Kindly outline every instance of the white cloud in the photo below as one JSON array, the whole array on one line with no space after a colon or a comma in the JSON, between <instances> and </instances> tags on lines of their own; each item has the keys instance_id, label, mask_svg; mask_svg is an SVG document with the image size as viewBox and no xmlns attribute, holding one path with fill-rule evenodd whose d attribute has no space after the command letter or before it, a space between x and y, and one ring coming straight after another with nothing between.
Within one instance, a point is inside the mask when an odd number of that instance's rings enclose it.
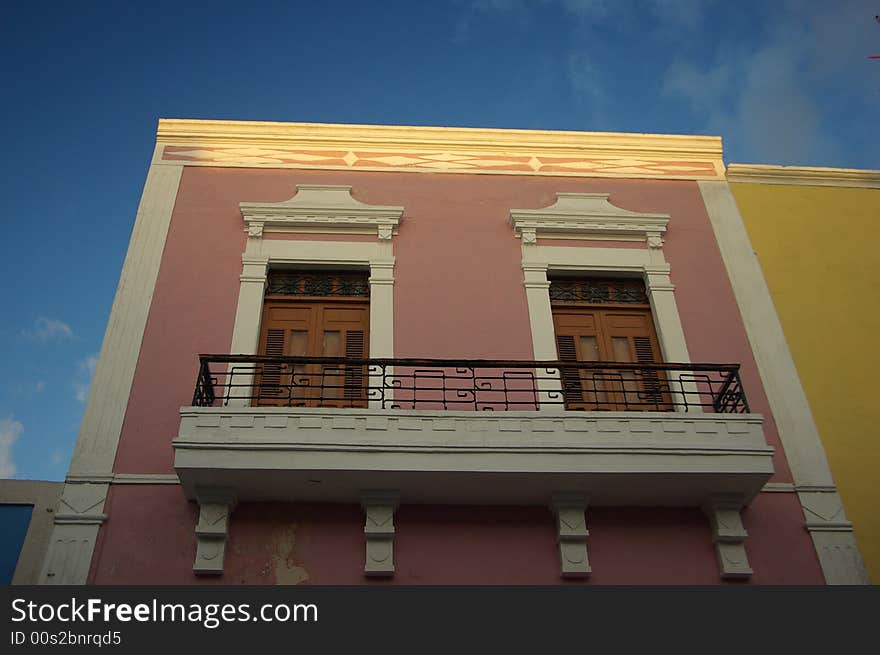
<instances>
[{"instance_id":1,"label":"white cloud","mask_svg":"<svg viewBox=\"0 0 880 655\"><path fill-rule=\"evenodd\" d=\"M83 359L79 364L79 373L80 379L73 382L74 396L77 401L83 403L87 401L90 387L97 363L98 359L98 355L94 354Z\"/></svg>"},{"instance_id":2,"label":"white cloud","mask_svg":"<svg viewBox=\"0 0 880 655\"><path fill-rule=\"evenodd\" d=\"M56 341L62 341L74 338L74 333L70 326L63 321L41 317L35 320L34 327L23 331L23 335L30 340L41 342Z\"/></svg>"},{"instance_id":3,"label":"white cloud","mask_svg":"<svg viewBox=\"0 0 880 655\"><path fill-rule=\"evenodd\" d=\"M82 371L86 372L90 378L94 374L96 367L98 359L98 354L94 354L87 357L80 363L80 367Z\"/></svg>"},{"instance_id":4,"label":"white cloud","mask_svg":"<svg viewBox=\"0 0 880 655\"><path fill-rule=\"evenodd\" d=\"M90 384L78 382L73 382L74 392L74 396L77 401L81 403L85 403L87 401Z\"/></svg>"},{"instance_id":5,"label":"white cloud","mask_svg":"<svg viewBox=\"0 0 880 655\"><path fill-rule=\"evenodd\" d=\"M608 33L620 34L622 25L642 42L648 34L682 43L689 41L686 37L702 29L708 8L715 0L643 0L638 3L628 3L617 0L471 0L461 3L463 7L453 40L460 42L467 39L479 21L505 20L527 30L531 30L535 19L548 12L562 17L572 34L558 34L558 38L568 40L573 35L579 46L566 53L561 67L575 103L583 110L587 110L586 123L593 125L603 125L614 100L614 87L605 74L606 64L610 56L606 41Z\"/></svg>"},{"instance_id":6,"label":"white cloud","mask_svg":"<svg viewBox=\"0 0 880 655\"><path fill-rule=\"evenodd\" d=\"M575 101L593 125L604 125L602 118L614 116L623 95L650 92L657 87L653 79L638 79L640 70L624 76L613 67L636 51L651 59L649 68L667 71L658 81L662 98L645 98L658 105L655 123L647 114L643 131L665 131L663 121L676 120L676 130L724 135L728 154L742 162L813 165L846 165L841 159L847 142L867 160L877 140L873 119L880 111L880 65L867 56L880 53L880 31L873 16L877 13L876 0L782 0L753 7L745 13L717 0L641 0L632 3L615 0L473 0L463 2L458 37L503 19L509 27L521 27L526 39L542 14L555 14L567 26L554 36L559 42L571 44L556 63ZM660 101L683 100L694 114L689 126L682 129L680 116L659 105Z\"/></svg>"},{"instance_id":7,"label":"white cloud","mask_svg":"<svg viewBox=\"0 0 880 655\"><path fill-rule=\"evenodd\" d=\"M811 3L774 6L768 15L756 19L756 23L766 22L761 37L749 47L718 46L707 64L699 66L680 58L673 61L667 70L664 86L665 94L683 97L703 122L702 129L732 137L738 150L748 153L750 163L830 165L838 155L841 146L835 139L839 121L828 113L857 102L880 111L880 94L867 92L871 84L852 83L854 71L863 66L871 47L871 15L865 3L856 1L829 4Z\"/></svg>"},{"instance_id":8,"label":"white cloud","mask_svg":"<svg viewBox=\"0 0 880 655\"><path fill-rule=\"evenodd\" d=\"M13 476L16 471L16 467L13 461L11 450L13 445L19 438L24 430L23 425L10 416L0 419L0 478L8 478Z\"/></svg>"},{"instance_id":9,"label":"white cloud","mask_svg":"<svg viewBox=\"0 0 880 655\"><path fill-rule=\"evenodd\" d=\"M37 380L34 385L34 390L37 394L38 393L42 392L45 388L46 385L44 380Z\"/></svg>"},{"instance_id":10,"label":"white cloud","mask_svg":"<svg viewBox=\"0 0 880 655\"><path fill-rule=\"evenodd\" d=\"M51 451L50 456L50 462L52 466L57 466L65 462L65 456L64 452L60 449L56 448Z\"/></svg>"}]
</instances>

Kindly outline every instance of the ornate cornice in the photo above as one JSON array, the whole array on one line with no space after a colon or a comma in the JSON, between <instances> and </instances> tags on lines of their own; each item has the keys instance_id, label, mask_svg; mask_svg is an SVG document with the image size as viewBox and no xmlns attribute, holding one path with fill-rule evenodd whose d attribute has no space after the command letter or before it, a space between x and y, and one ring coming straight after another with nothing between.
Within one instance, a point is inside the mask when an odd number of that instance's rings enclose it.
<instances>
[{"instance_id":1,"label":"ornate cornice","mask_svg":"<svg viewBox=\"0 0 880 655\"><path fill-rule=\"evenodd\" d=\"M161 161L193 165L438 172L605 177L692 179L724 179L721 137L673 135L435 127L386 126L160 119L157 132Z\"/></svg>"},{"instance_id":2,"label":"ornate cornice","mask_svg":"<svg viewBox=\"0 0 880 655\"><path fill-rule=\"evenodd\" d=\"M622 237L644 239L652 247L660 247L662 236L670 219L669 215L632 212L610 204L609 194L586 193L560 193L556 194L558 199L553 205L539 209L510 209L510 220L516 236L522 238L524 244L535 244L538 237L568 237L588 239L595 238Z\"/></svg>"},{"instance_id":3,"label":"ornate cornice","mask_svg":"<svg viewBox=\"0 0 880 655\"><path fill-rule=\"evenodd\" d=\"M880 170L785 166L763 165L729 164L726 175L728 182L793 185L880 188Z\"/></svg>"},{"instance_id":4,"label":"ornate cornice","mask_svg":"<svg viewBox=\"0 0 880 655\"><path fill-rule=\"evenodd\" d=\"M263 203L241 202L240 207L248 236L252 238L261 238L264 231L306 231L326 233L350 233L355 232L376 233L380 240L390 240L402 219L403 207L370 205L355 200L351 195L351 186L311 185L297 185L297 194L290 199L279 203Z\"/></svg>"}]
</instances>

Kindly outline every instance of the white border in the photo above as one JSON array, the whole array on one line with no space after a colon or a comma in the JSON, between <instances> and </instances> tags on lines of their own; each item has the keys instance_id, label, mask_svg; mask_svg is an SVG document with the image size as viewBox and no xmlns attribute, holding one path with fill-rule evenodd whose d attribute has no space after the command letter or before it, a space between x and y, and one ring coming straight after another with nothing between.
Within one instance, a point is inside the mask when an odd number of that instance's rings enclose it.
<instances>
[{"instance_id":1,"label":"white border","mask_svg":"<svg viewBox=\"0 0 880 655\"><path fill-rule=\"evenodd\" d=\"M324 242L249 238L247 248L243 256L243 270L231 347L231 354L257 354L263 303L268 268L272 265L287 264L354 266L370 267L370 319L369 352L372 358L393 358L393 272L395 260L390 242Z\"/></svg>"},{"instance_id":2,"label":"white border","mask_svg":"<svg viewBox=\"0 0 880 655\"><path fill-rule=\"evenodd\" d=\"M75 449L59 504L49 546L40 577L41 584L86 584L99 527L105 519L104 507L133 379L183 169L181 161L178 166L151 165L138 209L128 250L118 284ZM153 161L159 156L162 146L156 145Z\"/></svg>"},{"instance_id":3,"label":"white border","mask_svg":"<svg viewBox=\"0 0 880 655\"><path fill-rule=\"evenodd\" d=\"M841 499L837 492L825 453L770 293L729 185L725 182L698 182L699 186L740 311L805 517L805 526L810 532L827 584L867 584L869 580Z\"/></svg>"},{"instance_id":4,"label":"white border","mask_svg":"<svg viewBox=\"0 0 880 655\"><path fill-rule=\"evenodd\" d=\"M660 248L641 249L527 245L522 245L524 277L535 360L555 360L557 356L552 314L548 291L549 287L547 272L572 271L640 274L645 281L662 355L667 363L689 363L690 359L670 277L670 267L666 263Z\"/></svg>"}]
</instances>

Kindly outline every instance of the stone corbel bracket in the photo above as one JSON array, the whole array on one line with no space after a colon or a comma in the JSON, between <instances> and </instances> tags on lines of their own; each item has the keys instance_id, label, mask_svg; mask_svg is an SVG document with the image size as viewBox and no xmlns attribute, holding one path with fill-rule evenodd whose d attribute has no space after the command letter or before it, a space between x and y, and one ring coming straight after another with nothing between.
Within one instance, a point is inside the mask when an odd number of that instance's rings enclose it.
<instances>
[{"instance_id":1,"label":"stone corbel bracket","mask_svg":"<svg viewBox=\"0 0 880 655\"><path fill-rule=\"evenodd\" d=\"M198 490L197 495L197 500L199 504L199 519L195 531L197 539L197 550L193 570L196 575L222 575L224 568L224 560L230 515L235 505L235 497L232 492L225 490Z\"/></svg>"},{"instance_id":2,"label":"stone corbel bracket","mask_svg":"<svg viewBox=\"0 0 880 655\"><path fill-rule=\"evenodd\" d=\"M703 508L710 521L713 540L715 546L722 579L741 579L750 577L753 572L749 565L744 543L748 535L743 525L740 512L742 505L741 501L736 498L718 496L708 498Z\"/></svg>"},{"instance_id":3,"label":"stone corbel bracket","mask_svg":"<svg viewBox=\"0 0 880 655\"><path fill-rule=\"evenodd\" d=\"M399 504L399 493L395 491L371 491L362 493L361 500L365 515L365 524L364 531L366 542L366 553L364 573L369 577L392 577L395 571L393 556L393 539L395 531L393 519L396 510Z\"/></svg>"},{"instance_id":4,"label":"stone corbel bracket","mask_svg":"<svg viewBox=\"0 0 880 655\"><path fill-rule=\"evenodd\" d=\"M610 204L609 194L559 192L553 205L539 209L510 209L510 222L517 237L522 239L523 245L536 244L539 237L593 239L620 239L644 241L652 248L660 248L670 217L666 214L648 214L629 211Z\"/></svg>"},{"instance_id":5,"label":"stone corbel bracket","mask_svg":"<svg viewBox=\"0 0 880 655\"><path fill-rule=\"evenodd\" d=\"M350 234L376 234L379 241L390 241L397 231L402 219L403 207L370 205L355 200L351 195L352 186L310 185L297 185L297 195L286 201L277 203L263 203L241 202L240 207L248 239L261 239L264 232L300 232Z\"/></svg>"},{"instance_id":6,"label":"stone corbel bracket","mask_svg":"<svg viewBox=\"0 0 880 655\"><path fill-rule=\"evenodd\" d=\"M550 505L557 519L557 541L559 549L561 565L561 578L581 578L590 577L591 569L588 557L587 540L589 533L587 529L585 512L587 503L585 497L575 494L554 494Z\"/></svg>"}]
</instances>

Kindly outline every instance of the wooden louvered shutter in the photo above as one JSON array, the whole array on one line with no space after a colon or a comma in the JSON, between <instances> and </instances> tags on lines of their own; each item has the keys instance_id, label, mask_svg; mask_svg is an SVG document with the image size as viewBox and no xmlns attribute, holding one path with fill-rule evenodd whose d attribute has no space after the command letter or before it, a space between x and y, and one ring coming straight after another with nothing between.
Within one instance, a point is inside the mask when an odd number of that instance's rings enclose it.
<instances>
[{"instance_id":1,"label":"wooden louvered shutter","mask_svg":"<svg viewBox=\"0 0 880 655\"><path fill-rule=\"evenodd\" d=\"M664 384L661 371L644 370L642 376L642 383L645 402L659 406L668 404L668 398L664 397L663 390ZM656 347L649 336L633 337L633 340L637 363L644 364L653 364L658 362L659 358L655 357Z\"/></svg>"},{"instance_id":2,"label":"wooden louvered shutter","mask_svg":"<svg viewBox=\"0 0 880 655\"><path fill-rule=\"evenodd\" d=\"M367 359L367 337L369 317L368 307L362 304L328 305L322 307L321 328L322 355L358 359ZM341 367L324 367L322 378L322 406L366 407L365 367L345 364Z\"/></svg>"},{"instance_id":3,"label":"wooden louvered shutter","mask_svg":"<svg viewBox=\"0 0 880 655\"><path fill-rule=\"evenodd\" d=\"M610 310L603 313L602 322L605 338L615 362L629 362L641 364L655 364L661 361L658 345L654 330L653 321L649 310ZM663 372L649 369L641 369L633 372L622 372L616 384L615 397L620 409L643 411L667 411L669 403L668 395L664 393L666 385Z\"/></svg>"},{"instance_id":4,"label":"wooden louvered shutter","mask_svg":"<svg viewBox=\"0 0 880 655\"><path fill-rule=\"evenodd\" d=\"M650 312L647 308L606 309L565 305L552 306L558 354L560 361L636 363L656 363L661 361ZM669 408L664 375L660 371L592 368L567 369L563 367L561 374L565 405L568 409L662 411Z\"/></svg>"},{"instance_id":5,"label":"wooden louvered shutter","mask_svg":"<svg viewBox=\"0 0 880 655\"><path fill-rule=\"evenodd\" d=\"M581 385L580 375L577 368L562 368L560 372L562 384L564 401L566 406L583 402L583 391ZM578 361L576 349L575 338L573 335L563 335L557 334L556 338L559 361Z\"/></svg>"},{"instance_id":6,"label":"wooden louvered shutter","mask_svg":"<svg viewBox=\"0 0 880 655\"><path fill-rule=\"evenodd\" d=\"M348 365L346 369L345 382L345 398L354 401L361 401L365 400L365 391L364 387L365 371L365 367ZM365 359L365 334L363 330L351 330L346 332L345 351L345 357L353 359Z\"/></svg>"},{"instance_id":7,"label":"wooden louvered shutter","mask_svg":"<svg viewBox=\"0 0 880 655\"><path fill-rule=\"evenodd\" d=\"M561 361L572 361L589 362L607 359L602 347L599 316L599 312L578 308L554 308L553 314L558 356ZM566 409L601 409L600 405L606 402L602 372L594 369L563 368L560 372Z\"/></svg>"},{"instance_id":8,"label":"wooden louvered shutter","mask_svg":"<svg viewBox=\"0 0 880 655\"><path fill-rule=\"evenodd\" d=\"M369 303L361 297L338 299L293 298L267 298L264 307L259 353L266 356L321 357L368 359ZM277 363L267 362L255 371L256 403L262 405L354 407L366 407L367 366L350 366L346 363L332 364ZM314 284L313 293L334 288L336 278L328 277L326 282L322 277Z\"/></svg>"},{"instance_id":9,"label":"wooden louvered shutter","mask_svg":"<svg viewBox=\"0 0 880 655\"><path fill-rule=\"evenodd\" d=\"M318 309L311 305L267 302L264 307L262 331L259 349L260 355L275 356L305 356L310 354L310 344ZM299 406L306 405L310 396L311 373L307 366L301 364L294 366L286 364L264 363L255 373L256 405L270 405Z\"/></svg>"},{"instance_id":10,"label":"wooden louvered shutter","mask_svg":"<svg viewBox=\"0 0 880 655\"><path fill-rule=\"evenodd\" d=\"M273 364L265 364L262 368L262 374L258 386L259 394L259 398L270 397L268 398L280 396L281 390L280 386L281 380L281 366ZM271 356L283 356L285 353L285 330L281 328L270 328L266 330L264 354Z\"/></svg>"}]
</instances>

